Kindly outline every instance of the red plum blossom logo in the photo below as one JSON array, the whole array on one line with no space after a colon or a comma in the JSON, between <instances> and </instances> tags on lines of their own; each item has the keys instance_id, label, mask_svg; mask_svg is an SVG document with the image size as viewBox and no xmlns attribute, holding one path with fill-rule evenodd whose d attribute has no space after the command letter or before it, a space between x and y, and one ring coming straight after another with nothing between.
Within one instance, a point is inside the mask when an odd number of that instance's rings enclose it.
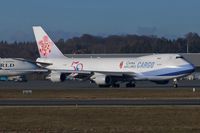
<instances>
[{"instance_id":1,"label":"red plum blossom logo","mask_svg":"<svg viewBox=\"0 0 200 133\"><path fill-rule=\"evenodd\" d=\"M52 47L52 43L49 38L48 36L45 36L42 38L43 39L38 42L39 46L39 51L41 56L47 57L51 52Z\"/></svg>"}]
</instances>

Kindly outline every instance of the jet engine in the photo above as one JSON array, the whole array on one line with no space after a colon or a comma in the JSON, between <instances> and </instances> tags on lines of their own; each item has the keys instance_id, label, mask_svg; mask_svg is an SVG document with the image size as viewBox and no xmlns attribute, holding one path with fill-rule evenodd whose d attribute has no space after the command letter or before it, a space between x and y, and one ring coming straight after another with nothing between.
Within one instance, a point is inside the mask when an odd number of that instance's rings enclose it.
<instances>
[{"instance_id":1,"label":"jet engine","mask_svg":"<svg viewBox=\"0 0 200 133\"><path fill-rule=\"evenodd\" d=\"M91 80L97 84L98 85L111 85L112 81L112 78L109 76L102 74L96 74L92 76L91 79Z\"/></svg>"},{"instance_id":2,"label":"jet engine","mask_svg":"<svg viewBox=\"0 0 200 133\"><path fill-rule=\"evenodd\" d=\"M54 72L52 72L45 78L51 80L53 82L61 82L65 81L66 77L66 75L62 73Z\"/></svg>"}]
</instances>

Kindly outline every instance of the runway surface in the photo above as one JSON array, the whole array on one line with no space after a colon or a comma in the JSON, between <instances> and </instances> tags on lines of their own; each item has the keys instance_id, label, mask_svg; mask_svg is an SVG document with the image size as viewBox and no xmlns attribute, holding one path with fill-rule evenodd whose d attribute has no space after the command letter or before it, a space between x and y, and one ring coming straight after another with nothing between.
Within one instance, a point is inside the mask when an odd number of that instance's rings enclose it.
<instances>
[{"instance_id":1,"label":"runway surface","mask_svg":"<svg viewBox=\"0 0 200 133\"><path fill-rule=\"evenodd\" d=\"M14 100L2 99L0 101L0 106L78 106L131 106L148 106L153 105L151 106L164 105L187 105L185 106L194 105L200 105L200 98L198 99L114 99L110 100L106 99L99 99L101 100L93 99L88 100L68 99L12 99ZM99 88L95 85L88 82L69 81L62 83L53 83L49 81L28 81L27 83L9 82L0 82L0 90L13 90L11 89L18 90L60 90L75 89L80 90L89 89L93 90L94 89L103 89ZM141 89L150 90L164 90L168 89L172 90L174 89L171 84L163 85L157 85L153 83L149 82L139 82L136 84L136 88L127 88L130 89L134 89L143 90ZM189 89L196 88L197 91L200 87L200 82L198 81L180 81L179 85L179 89ZM114 88L115 89L128 89L126 88L120 87L122 88ZM104 89L114 89L112 88L103 88Z\"/></svg>"},{"instance_id":2,"label":"runway surface","mask_svg":"<svg viewBox=\"0 0 200 133\"><path fill-rule=\"evenodd\" d=\"M0 100L0 106L150 106L169 105L183 105L187 106L196 105L200 105L200 99L110 99L112 100L106 99L100 99L78 100L60 99L31 99L27 100L21 99L16 99L12 100L4 99L5 100Z\"/></svg>"},{"instance_id":3,"label":"runway surface","mask_svg":"<svg viewBox=\"0 0 200 133\"><path fill-rule=\"evenodd\" d=\"M5 90L3 89L10 90L22 90L26 89L31 90L57 90L76 89L103 89L101 88L100 88L96 85L86 81L87 82L73 81L68 81L57 83L53 83L49 81L30 81L23 83L25 82L15 82L10 81L6 82L0 82L0 90ZM162 90L170 89L174 89L172 83L170 82L169 84L163 85L159 85L151 82L145 81L139 81L137 82L136 83L136 87L134 88L127 88L130 89L151 89L149 90L156 89ZM181 89L196 88L200 88L200 82L199 80L195 80L193 81L179 81L179 87L177 87ZM114 88L117 89L127 89L124 84L119 88ZM114 89L112 88L105 88L108 89Z\"/></svg>"}]
</instances>

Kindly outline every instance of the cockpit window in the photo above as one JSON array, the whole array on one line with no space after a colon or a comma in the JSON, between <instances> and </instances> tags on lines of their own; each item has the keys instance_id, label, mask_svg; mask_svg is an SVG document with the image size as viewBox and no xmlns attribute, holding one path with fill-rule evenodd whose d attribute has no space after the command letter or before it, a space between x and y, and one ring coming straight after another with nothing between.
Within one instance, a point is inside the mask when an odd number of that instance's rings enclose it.
<instances>
[{"instance_id":1,"label":"cockpit window","mask_svg":"<svg viewBox=\"0 0 200 133\"><path fill-rule=\"evenodd\" d=\"M184 57L182 56L177 56L176 59L181 59L179 58L184 59Z\"/></svg>"}]
</instances>

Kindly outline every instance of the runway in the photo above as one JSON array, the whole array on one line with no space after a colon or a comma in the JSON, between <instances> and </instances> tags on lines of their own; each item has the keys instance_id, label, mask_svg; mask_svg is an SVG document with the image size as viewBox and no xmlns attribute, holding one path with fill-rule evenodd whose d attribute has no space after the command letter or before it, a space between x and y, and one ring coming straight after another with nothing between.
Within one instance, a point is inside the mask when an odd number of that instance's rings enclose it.
<instances>
[{"instance_id":1,"label":"runway","mask_svg":"<svg viewBox=\"0 0 200 133\"><path fill-rule=\"evenodd\" d=\"M84 100L58 99L18 99L10 100L6 99L2 99L1 101L0 99L0 106L152 106L171 105L183 105L187 106L196 105L200 105L200 99L92 99Z\"/></svg>"},{"instance_id":2,"label":"runway","mask_svg":"<svg viewBox=\"0 0 200 133\"><path fill-rule=\"evenodd\" d=\"M4 98L6 99L0 99L0 106L144 106L177 105L183 105L187 106L196 105L200 105L200 98L180 99L182 98L168 99L141 99L143 98L137 99L83 99L30 99L8 99ZM110 89L117 89L115 88L99 88L93 84L86 82L69 81L62 83L54 83L47 81L30 81L26 83L8 82L1 82L0 90L33 90L33 94L35 90L46 90L44 91L53 90L71 90L84 91L94 90L96 89L104 91ZM157 85L150 82L138 82L136 88L128 88L128 89L133 90L150 90L154 91L161 90L171 90L173 91L174 89L170 84L166 85ZM196 88L197 92L200 86L200 82L198 81L180 81L180 85L179 90L186 89L190 89L192 92L192 88ZM122 88L116 88L122 90L126 89L127 90L127 88L126 88L120 87Z\"/></svg>"},{"instance_id":3,"label":"runway","mask_svg":"<svg viewBox=\"0 0 200 133\"><path fill-rule=\"evenodd\" d=\"M24 83L18 82L13 82L9 81L11 82L0 82L1 86L0 85L0 90L22 90L26 89L31 90L59 90L76 89L80 89L84 90L85 89L89 89L93 90L95 89L99 89L101 90L103 88L100 88L96 85L86 81L87 82L73 81L67 81L58 83L54 83L49 81L29 81ZM127 88L130 89L142 89L159 90L174 89L171 82L169 84L163 85L159 85L151 82L145 81L139 81L137 82L136 83L136 87L134 88ZM183 89L194 88L200 88L200 84L199 80L195 80L193 81L179 81L179 87L177 87ZM116 89L127 89L124 84L119 88L114 88ZM108 89L114 89L112 88L105 88Z\"/></svg>"}]
</instances>

